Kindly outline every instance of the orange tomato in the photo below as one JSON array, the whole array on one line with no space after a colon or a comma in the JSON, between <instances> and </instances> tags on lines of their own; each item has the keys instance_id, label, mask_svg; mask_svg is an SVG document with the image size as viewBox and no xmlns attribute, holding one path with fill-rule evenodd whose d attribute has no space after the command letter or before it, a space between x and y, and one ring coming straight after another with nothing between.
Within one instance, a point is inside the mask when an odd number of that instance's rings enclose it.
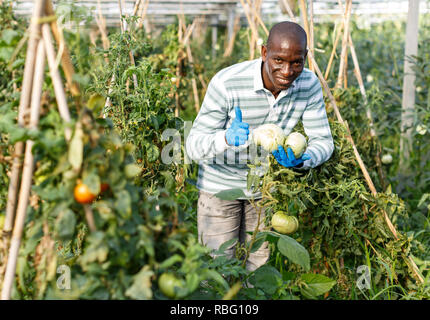
<instances>
[{"instance_id":1,"label":"orange tomato","mask_svg":"<svg viewBox=\"0 0 430 320\"><path fill-rule=\"evenodd\" d=\"M74 197L77 202L83 204L88 204L92 202L96 199L96 195L95 195L89 190L88 186L82 183L79 183L75 186L74 191Z\"/></svg>"}]
</instances>

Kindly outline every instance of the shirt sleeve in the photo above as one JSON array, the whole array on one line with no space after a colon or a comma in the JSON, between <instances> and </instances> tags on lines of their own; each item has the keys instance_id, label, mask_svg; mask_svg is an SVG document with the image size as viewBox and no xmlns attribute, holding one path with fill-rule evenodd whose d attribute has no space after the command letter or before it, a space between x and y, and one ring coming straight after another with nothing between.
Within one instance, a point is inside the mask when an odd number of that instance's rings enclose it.
<instances>
[{"instance_id":1,"label":"shirt sleeve","mask_svg":"<svg viewBox=\"0 0 430 320\"><path fill-rule=\"evenodd\" d=\"M191 160L198 161L213 158L217 155L224 152L228 147L225 138L226 124L228 120L228 114L230 109L228 95L224 85L215 75L209 84L200 110L195 120L187 138L185 148L188 156Z\"/></svg>"},{"instance_id":2,"label":"shirt sleeve","mask_svg":"<svg viewBox=\"0 0 430 320\"><path fill-rule=\"evenodd\" d=\"M305 152L310 155L311 159L305 161L303 165L300 169L306 169L313 168L322 164L330 158L334 149L334 145L332 136L326 112L322 89L318 79L315 76L315 81L310 90L311 91L310 98L302 117L303 126L306 134L308 137L308 146Z\"/></svg>"}]
</instances>

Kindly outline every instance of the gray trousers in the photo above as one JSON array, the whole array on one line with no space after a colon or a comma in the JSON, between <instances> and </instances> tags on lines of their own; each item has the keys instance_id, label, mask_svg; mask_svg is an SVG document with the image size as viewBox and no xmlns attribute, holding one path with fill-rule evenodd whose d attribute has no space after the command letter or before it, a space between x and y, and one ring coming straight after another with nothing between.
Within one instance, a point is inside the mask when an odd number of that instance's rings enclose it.
<instances>
[{"instance_id":1,"label":"gray trousers","mask_svg":"<svg viewBox=\"0 0 430 320\"><path fill-rule=\"evenodd\" d=\"M242 243L251 241L251 235L247 234L246 231L253 232L257 226L258 220L258 215L255 209L248 200L234 200L232 201L219 199L216 196L203 191L199 191L199 196L197 212L197 224L199 241L208 247L216 250L225 242L235 238ZM246 270L253 271L267 262L270 254L270 250L266 241L258 250L250 254L246 263ZM235 253L235 243L224 252L230 257L234 257ZM264 209L260 217L259 231L264 228Z\"/></svg>"}]
</instances>

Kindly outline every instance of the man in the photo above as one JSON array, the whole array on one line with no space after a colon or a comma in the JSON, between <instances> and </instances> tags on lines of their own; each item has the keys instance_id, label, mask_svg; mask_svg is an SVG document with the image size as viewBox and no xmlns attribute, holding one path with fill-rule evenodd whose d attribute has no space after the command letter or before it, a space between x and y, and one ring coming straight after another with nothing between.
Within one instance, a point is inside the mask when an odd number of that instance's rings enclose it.
<instances>
[{"instance_id":1,"label":"man","mask_svg":"<svg viewBox=\"0 0 430 320\"><path fill-rule=\"evenodd\" d=\"M210 248L218 249L221 244L232 239L239 239L240 242L249 241L250 237L245 231L254 231L257 225L263 227L264 214L258 219L258 213L248 199L262 197L259 193L254 194L247 190L248 154L246 147L250 132L264 123L274 123L281 127L287 136L301 119L308 139L308 146L302 158L295 159L290 147L286 152L281 145L273 154L278 162L286 167L304 170L318 166L329 159L334 149L332 137L326 114L321 86L316 76L309 70L304 68L307 52L307 40L305 31L298 24L291 22L280 22L271 29L266 45L262 46L260 59L235 64L220 71L213 77L209 85L200 111L197 116L186 142L187 155L193 160L199 161L199 172L197 184L199 195L197 218L199 239ZM258 250L250 254L247 263L247 269L252 271L264 264L270 255L268 247L266 243ZM219 199L215 195L219 192L238 188L243 191L244 196L232 201ZM234 255L234 243L226 250L226 254Z\"/></svg>"}]
</instances>

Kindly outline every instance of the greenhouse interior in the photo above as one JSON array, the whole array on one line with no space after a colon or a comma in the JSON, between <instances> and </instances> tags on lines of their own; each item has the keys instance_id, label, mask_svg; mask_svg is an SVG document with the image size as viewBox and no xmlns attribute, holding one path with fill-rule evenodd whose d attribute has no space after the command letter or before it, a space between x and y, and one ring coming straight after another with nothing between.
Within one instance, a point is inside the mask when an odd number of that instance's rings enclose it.
<instances>
[{"instance_id":1,"label":"greenhouse interior","mask_svg":"<svg viewBox=\"0 0 430 320\"><path fill-rule=\"evenodd\" d=\"M165 300L369 300L430 300L430 2L425 0L49 0L22 1L0 0L0 287L2 300ZM254 315L259 312L249 307L242 314Z\"/></svg>"}]
</instances>

